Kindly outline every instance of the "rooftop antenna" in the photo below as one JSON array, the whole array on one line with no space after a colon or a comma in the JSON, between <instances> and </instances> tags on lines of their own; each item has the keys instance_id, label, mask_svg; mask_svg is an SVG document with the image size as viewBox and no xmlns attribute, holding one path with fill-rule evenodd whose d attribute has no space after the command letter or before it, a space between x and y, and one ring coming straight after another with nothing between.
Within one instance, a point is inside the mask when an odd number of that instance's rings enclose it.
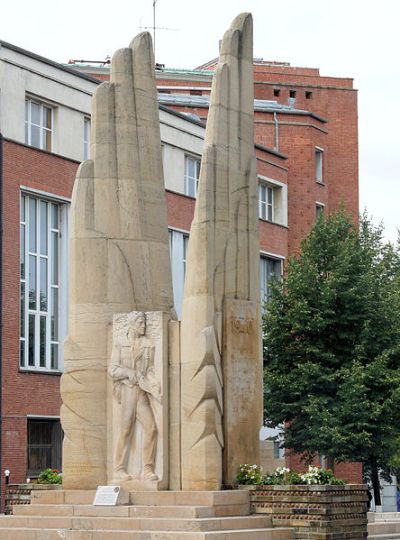
<instances>
[{"instance_id":1,"label":"rooftop antenna","mask_svg":"<svg viewBox=\"0 0 400 540\"><path fill-rule=\"evenodd\" d=\"M143 30L152 30L153 34L153 43L154 57L155 59L156 49L156 30L165 30L174 31L178 30L174 28L160 27L156 26L156 4L157 4L159 0L152 0L153 10L153 25L151 26L140 26L139 28Z\"/></svg>"}]
</instances>

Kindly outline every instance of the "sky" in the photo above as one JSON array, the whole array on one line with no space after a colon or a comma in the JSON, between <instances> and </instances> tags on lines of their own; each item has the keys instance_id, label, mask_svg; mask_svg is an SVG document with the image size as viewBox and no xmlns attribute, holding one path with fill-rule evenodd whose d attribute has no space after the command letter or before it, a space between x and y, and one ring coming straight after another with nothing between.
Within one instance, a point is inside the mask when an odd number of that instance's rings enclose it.
<instances>
[{"instance_id":1,"label":"sky","mask_svg":"<svg viewBox=\"0 0 400 540\"><path fill-rule=\"evenodd\" d=\"M360 210L367 209L376 224L384 221L386 238L394 242L400 223L400 65L399 59L400 43L399 35L400 5L399 0L304 0L156 0L156 26L161 27L156 33L156 61L170 67L193 68L218 55L218 43L233 18L240 12L250 11L254 19L254 56L267 60L286 61L295 66L320 68L321 75L354 78L354 86L359 92L359 138ZM16 0L2 2L0 18L0 39L65 64L69 59L84 60L103 60L117 49L127 45L135 34L145 27L153 27L153 0L69 0L65 2L58 0Z\"/></svg>"}]
</instances>

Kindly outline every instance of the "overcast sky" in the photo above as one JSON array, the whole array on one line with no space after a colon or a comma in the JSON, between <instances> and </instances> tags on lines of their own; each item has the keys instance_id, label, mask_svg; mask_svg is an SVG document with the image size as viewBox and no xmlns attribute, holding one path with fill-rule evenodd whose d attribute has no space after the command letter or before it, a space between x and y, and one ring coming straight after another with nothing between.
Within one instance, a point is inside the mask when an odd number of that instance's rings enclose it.
<instances>
[{"instance_id":1,"label":"overcast sky","mask_svg":"<svg viewBox=\"0 0 400 540\"><path fill-rule=\"evenodd\" d=\"M400 1L394 0L271 0L157 0L156 25L170 30L158 30L156 36L156 61L171 67L193 68L218 55L218 42L234 17L241 11L251 11L254 18L254 55L269 60L287 61L296 66L319 67L322 75L354 78L354 85L359 91L360 195L360 209L367 208L376 222L385 221L387 239L395 240L400 222L400 41L399 37ZM0 39L4 40L60 62L66 62L70 59L103 60L121 46L126 46L140 28L153 26L153 0L79 0L35 0L2 0L0 16Z\"/></svg>"}]
</instances>

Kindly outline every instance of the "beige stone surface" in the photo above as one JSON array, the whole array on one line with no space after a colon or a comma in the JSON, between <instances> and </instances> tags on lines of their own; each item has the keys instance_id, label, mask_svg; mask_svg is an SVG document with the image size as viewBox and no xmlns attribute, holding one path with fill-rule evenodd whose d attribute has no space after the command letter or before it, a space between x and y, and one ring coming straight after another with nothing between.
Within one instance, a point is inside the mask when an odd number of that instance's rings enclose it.
<instances>
[{"instance_id":1,"label":"beige stone surface","mask_svg":"<svg viewBox=\"0 0 400 540\"><path fill-rule=\"evenodd\" d=\"M168 348L169 370L169 489L173 490L177 490L181 489L181 395L181 380L180 357L180 321L169 320Z\"/></svg>"},{"instance_id":2,"label":"beige stone surface","mask_svg":"<svg viewBox=\"0 0 400 540\"><path fill-rule=\"evenodd\" d=\"M72 197L70 240L70 289L69 334L64 347L65 370L61 383L62 405L61 418L64 431L63 468L65 488L88 489L107 483L107 360L111 353L111 326L114 313L136 311L161 311L169 313L173 307L171 275L157 98L154 76L154 64L150 34L142 33L137 36L128 48L117 51L112 60L110 82L101 84L96 91L93 101L91 160L85 162L79 167Z\"/></svg>"},{"instance_id":3,"label":"beige stone surface","mask_svg":"<svg viewBox=\"0 0 400 540\"><path fill-rule=\"evenodd\" d=\"M108 385L109 429L108 475L109 483L122 486L127 490L160 489L168 487L168 324L171 313L159 312L135 312L115 314L113 321L113 345L108 372L110 380Z\"/></svg>"},{"instance_id":4,"label":"beige stone surface","mask_svg":"<svg viewBox=\"0 0 400 540\"><path fill-rule=\"evenodd\" d=\"M257 209L257 183L255 165L253 127L253 75L252 18L250 14L241 14L234 21L222 40L220 60L214 76L199 183L199 189L189 242L181 330L181 417L182 489L202 490L219 489L222 483L231 483L240 462L259 462L258 434L262 423L262 370L260 329L255 321L252 336L245 344L250 349L237 350L237 336L229 330L229 317L241 318L244 305L249 306L254 320L259 321L259 287ZM229 300L237 300L237 313L227 312ZM240 417L233 416L235 400L240 400ZM241 370L237 372L235 359L240 357ZM232 378L232 369L239 378L240 383ZM249 393L240 397L241 388Z\"/></svg>"}]
</instances>

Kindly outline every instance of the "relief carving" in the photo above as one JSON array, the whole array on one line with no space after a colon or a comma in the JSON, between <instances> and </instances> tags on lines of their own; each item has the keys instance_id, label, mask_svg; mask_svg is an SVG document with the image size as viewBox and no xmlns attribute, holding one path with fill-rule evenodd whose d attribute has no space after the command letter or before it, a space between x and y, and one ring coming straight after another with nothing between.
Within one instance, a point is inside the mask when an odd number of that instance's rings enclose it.
<instances>
[{"instance_id":1,"label":"relief carving","mask_svg":"<svg viewBox=\"0 0 400 540\"><path fill-rule=\"evenodd\" d=\"M233 315L231 317L231 323L232 331L238 334L242 333L247 334L254 334L254 318L251 312L246 314L246 318L240 317Z\"/></svg>"},{"instance_id":2,"label":"relief carving","mask_svg":"<svg viewBox=\"0 0 400 540\"><path fill-rule=\"evenodd\" d=\"M161 405L162 399L161 386L155 375L154 364L155 347L153 341L147 336L146 314L142 312L134 312L120 316L114 323L111 363L108 372L113 381L113 397L120 406L119 428L116 437L113 463L114 481L125 481L133 479L128 470L128 463L132 453L141 453L142 471L142 478L146 480L157 481L158 477L155 471L155 462L157 446L158 431L154 411L154 400ZM137 421L141 425L143 434L141 444L134 449L132 442Z\"/></svg>"}]
</instances>

